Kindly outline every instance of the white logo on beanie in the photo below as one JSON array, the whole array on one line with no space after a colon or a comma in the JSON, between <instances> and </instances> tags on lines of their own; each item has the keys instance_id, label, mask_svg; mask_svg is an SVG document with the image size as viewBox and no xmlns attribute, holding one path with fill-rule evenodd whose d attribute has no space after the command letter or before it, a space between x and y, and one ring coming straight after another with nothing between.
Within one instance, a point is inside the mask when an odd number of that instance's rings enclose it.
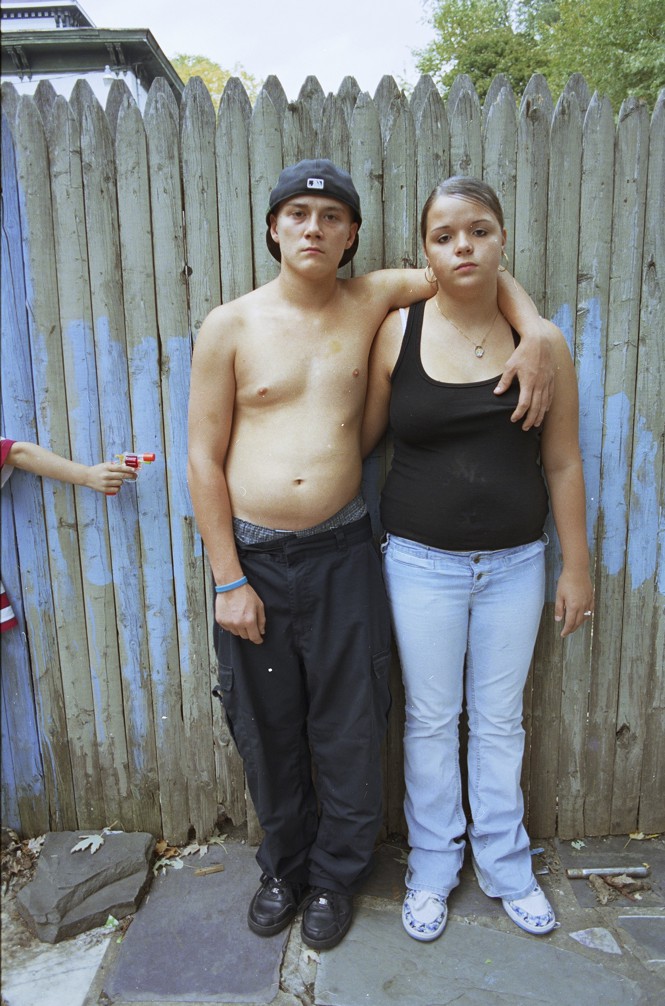
<instances>
[{"instance_id":1,"label":"white logo on beanie","mask_svg":"<svg viewBox=\"0 0 665 1006\"><path fill-rule=\"evenodd\" d=\"M323 178L307 178L307 189L324 189L325 183Z\"/></svg>"}]
</instances>

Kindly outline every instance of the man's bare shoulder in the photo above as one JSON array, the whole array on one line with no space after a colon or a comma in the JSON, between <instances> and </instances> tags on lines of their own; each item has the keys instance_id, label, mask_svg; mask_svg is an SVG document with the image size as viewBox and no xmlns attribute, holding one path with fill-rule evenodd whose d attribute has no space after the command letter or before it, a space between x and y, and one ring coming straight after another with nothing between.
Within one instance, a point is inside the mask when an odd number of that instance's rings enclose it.
<instances>
[{"instance_id":1,"label":"man's bare shoulder","mask_svg":"<svg viewBox=\"0 0 665 1006\"><path fill-rule=\"evenodd\" d=\"M231 301L217 306L211 310L203 322L196 340L196 345L206 349L224 346L229 349L229 343L234 342L237 336L247 329L257 311L270 295L269 288L273 284L269 284L249 292Z\"/></svg>"}]
</instances>

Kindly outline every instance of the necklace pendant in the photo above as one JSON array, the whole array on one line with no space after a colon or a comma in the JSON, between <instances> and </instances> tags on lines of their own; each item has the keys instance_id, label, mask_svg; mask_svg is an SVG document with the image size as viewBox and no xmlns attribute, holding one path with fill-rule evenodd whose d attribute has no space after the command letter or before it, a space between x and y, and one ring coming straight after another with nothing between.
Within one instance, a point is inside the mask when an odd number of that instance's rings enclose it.
<instances>
[{"instance_id":1,"label":"necklace pendant","mask_svg":"<svg viewBox=\"0 0 665 1006\"><path fill-rule=\"evenodd\" d=\"M475 348L475 356L478 358L482 358L484 355L484 348L480 345L476 345Z\"/></svg>"}]
</instances>

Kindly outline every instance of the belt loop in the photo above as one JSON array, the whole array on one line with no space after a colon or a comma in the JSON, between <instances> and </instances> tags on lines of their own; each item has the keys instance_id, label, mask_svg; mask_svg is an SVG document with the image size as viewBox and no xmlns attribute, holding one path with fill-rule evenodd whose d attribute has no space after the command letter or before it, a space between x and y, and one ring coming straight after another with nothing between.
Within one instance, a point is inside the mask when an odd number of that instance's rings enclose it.
<instances>
[{"instance_id":1,"label":"belt loop","mask_svg":"<svg viewBox=\"0 0 665 1006\"><path fill-rule=\"evenodd\" d=\"M348 548L345 530L344 526L334 529L337 543L337 546L340 551L347 551Z\"/></svg>"}]
</instances>

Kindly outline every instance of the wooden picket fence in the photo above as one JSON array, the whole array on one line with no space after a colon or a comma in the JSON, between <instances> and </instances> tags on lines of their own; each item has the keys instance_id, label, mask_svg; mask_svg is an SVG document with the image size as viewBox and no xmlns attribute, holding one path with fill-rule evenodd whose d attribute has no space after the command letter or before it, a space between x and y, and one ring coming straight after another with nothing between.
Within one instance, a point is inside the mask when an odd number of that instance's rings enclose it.
<instances>
[{"instance_id":1,"label":"wooden picket fence","mask_svg":"<svg viewBox=\"0 0 665 1006\"><path fill-rule=\"evenodd\" d=\"M556 541L550 550L548 602L525 699L527 742L523 779L531 834L562 837L664 831L665 569L663 522L665 191L664 95L653 110L629 97L617 114L576 75L554 106L545 79L534 75L518 105L506 79L497 76L482 107L468 77L459 77L444 103L429 77L422 77L409 101L386 76L372 99L347 77L336 95L325 96L316 78L307 78L297 101L289 104L277 78L269 78L253 108L239 80L231 79L216 111L200 79L189 81L179 108L164 81L155 81L142 118L123 82L113 83L105 111L82 80L68 102L43 83L33 99L2 87L2 430L13 439L28 439L89 464L126 450L154 451L158 459L115 499L16 471L2 493L2 576L21 628L2 635L2 820L25 835L113 825L152 832L175 842L209 836L223 815L257 829L245 792L243 769L211 692L217 672L211 641L211 586L186 484L186 418L192 341L208 311L276 275L264 238L268 193L284 163L324 155L353 172L365 215L358 254L346 272L423 264L418 238L418 212L435 183L452 173L480 174L497 188L505 208L512 269L543 312L561 326L575 355L581 393L581 431L597 599L594 619L562 645L552 621L553 584L558 562ZM386 831L402 832L402 691L395 665L393 718L386 747ZM373 514L387 461L385 449L367 462L365 488Z\"/></svg>"}]
</instances>

